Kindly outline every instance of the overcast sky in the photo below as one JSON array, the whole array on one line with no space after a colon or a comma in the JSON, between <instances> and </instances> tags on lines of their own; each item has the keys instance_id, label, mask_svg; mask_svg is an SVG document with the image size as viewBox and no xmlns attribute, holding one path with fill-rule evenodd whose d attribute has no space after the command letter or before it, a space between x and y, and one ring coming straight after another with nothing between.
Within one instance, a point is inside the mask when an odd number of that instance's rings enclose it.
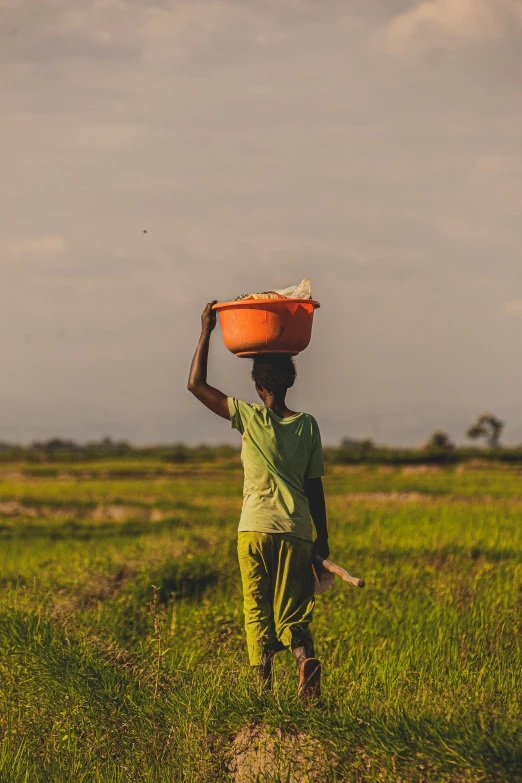
<instances>
[{"instance_id":1,"label":"overcast sky","mask_svg":"<svg viewBox=\"0 0 522 783\"><path fill-rule=\"evenodd\" d=\"M189 0L0 0L0 362L0 440L25 442L57 435L83 440L108 435L137 442L237 440L225 423L202 408L185 389L204 302L295 283L307 275L322 306L316 314L312 344L297 360L299 378L288 402L317 416L326 442L367 435L380 442L415 444L440 427L459 440L476 415L488 409L506 420L506 442L522 442L522 1L517 0ZM249 361L236 359L223 348L218 328L212 341L210 381L228 394L254 401Z\"/></svg>"}]
</instances>

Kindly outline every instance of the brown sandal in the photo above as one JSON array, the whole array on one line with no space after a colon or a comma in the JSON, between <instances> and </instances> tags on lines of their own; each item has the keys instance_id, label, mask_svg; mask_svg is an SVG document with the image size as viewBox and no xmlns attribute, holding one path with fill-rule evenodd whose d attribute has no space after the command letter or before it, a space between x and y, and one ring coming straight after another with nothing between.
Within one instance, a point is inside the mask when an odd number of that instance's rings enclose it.
<instances>
[{"instance_id":1,"label":"brown sandal","mask_svg":"<svg viewBox=\"0 0 522 783\"><path fill-rule=\"evenodd\" d=\"M320 698L321 694L320 686L321 670L321 666L318 658L307 658L300 664L299 671L299 679L298 696L305 698Z\"/></svg>"}]
</instances>

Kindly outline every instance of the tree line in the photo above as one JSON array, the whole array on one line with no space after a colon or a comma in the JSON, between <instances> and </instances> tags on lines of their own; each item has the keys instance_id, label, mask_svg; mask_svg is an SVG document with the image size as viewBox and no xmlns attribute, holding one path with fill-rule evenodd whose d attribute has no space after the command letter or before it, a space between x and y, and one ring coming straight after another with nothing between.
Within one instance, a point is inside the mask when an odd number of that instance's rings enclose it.
<instances>
[{"instance_id":1,"label":"tree line","mask_svg":"<svg viewBox=\"0 0 522 783\"><path fill-rule=\"evenodd\" d=\"M466 436L474 443L482 442L482 446L457 447L446 432L437 429L419 448L402 448L377 445L370 439L359 440L344 438L338 447L325 447L326 461L351 464L361 463L410 464L432 463L436 464L455 463L475 458L490 459L507 462L522 463L522 447L503 448L500 441L505 423L491 413L482 413L466 432ZM23 461L38 463L67 462L78 462L105 459L156 459L166 462L195 462L210 461L237 456L239 448L228 445L210 445L190 446L183 443L145 447L136 447L126 441L114 440L107 436L98 441L92 441L81 444L69 439L53 438L43 441L36 441L29 446L22 446L0 442L0 462Z\"/></svg>"}]
</instances>

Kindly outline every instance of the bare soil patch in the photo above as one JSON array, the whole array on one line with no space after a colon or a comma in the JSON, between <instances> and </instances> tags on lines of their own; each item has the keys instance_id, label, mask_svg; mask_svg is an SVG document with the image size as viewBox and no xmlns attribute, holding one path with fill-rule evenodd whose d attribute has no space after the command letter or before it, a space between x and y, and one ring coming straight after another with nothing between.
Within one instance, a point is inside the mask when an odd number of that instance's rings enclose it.
<instances>
[{"instance_id":1,"label":"bare soil patch","mask_svg":"<svg viewBox=\"0 0 522 783\"><path fill-rule=\"evenodd\" d=\"M341 500L346 504L364 501L382 504L391 502L416 503L428 504L432 505L453 503L476 504L485 504L496 502L516 507L522 504L522 495L513 497L486 495L458 495L432 494L413 491L390 491L388 492L362 492L343 495Z\"/></svg>"},{"instance_id":2,"label":"bare soil patch","mask_svg":"<svg viewBox=\"0 0 522 783\"><path fill-rule=\"evenodd\" d=\"M378 491L376 492L359 492L353 493L343 496L343 500L346 502L369 501L380 503L385 503L390 501L407 502L425 502L426 500L433 501L433 496L413 491L392 491L386 492Z\"/></svg>"},{"instance_id":3,"label":"bare soil patch","mask_svg":"<svg viewBox=\"0 0 522 783\"><path fill-rule=\"evenodd\" d=\"M402 473L406 475L426 474L435 473L441 473L441 468L437 466L422 464L424 465L416 465L406 466L402 468Z\"/></svg>"},{"instance_id":4,"label":"bare soil patch","mask_svg":"<svg viewBox=\"0 0 522 783\"><path fill-rule=\"evenodd\" d=\"M37 509L25 506L17 501L4 501L0 503L0 517L15 517L20 516L33 517L40 516Z\"/></svg>"},{"instance_id":5,"label":"bare soil patch","mask_svg":"<svg viewBox=\"0 0 522 783\"><path fill-rule=\"evenodd\" d=\"M168 514L162 510L157 508L148 509L137 506L130 506L119 504L98 505L93 509L87 509L81 505L57 508L52 506L42 505L31 505L12 500L7 501L0 501L0 517L15 517L19 516L44 519L89 519L95 522L111 521L120 522L131 519L139 519L152 522L162 521ZM179 516L179 508L175 511Z\"/></svg>"},{"instance_id":6,"label":"bare soil patch","mask_svg":"<svg viewBox=\"0 0 522 783\"><path fill-rule=\"evenodd\" d=\"M236 736L232 744L229 763L230 780L234 783L261 783L279 779L292 783L318 783L325 780L325 773L328 768L328 759L324 746L318 741L303 733L293 734L284 734L281 729L251 725L243 728Z\"/></svg>"}]
</instances>

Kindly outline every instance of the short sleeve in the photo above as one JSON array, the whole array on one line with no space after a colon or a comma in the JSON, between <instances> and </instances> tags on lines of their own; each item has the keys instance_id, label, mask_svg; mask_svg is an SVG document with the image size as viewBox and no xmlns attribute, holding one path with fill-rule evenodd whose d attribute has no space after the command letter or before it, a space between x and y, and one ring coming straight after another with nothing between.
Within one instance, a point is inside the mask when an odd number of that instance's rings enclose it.
<instances>
[{"instance_id":1,"label":"short sleeve","mask_svg":"<svg viewBox=\"0 0 522 783\"><path fill-rule=\"evenodd\" d=\"M319 478L325 474L323 451L319 428L314 419L313 445L306 473L306 478L309 479Z\"/></svg>"},{"instance_id":2,"label":"short sleeve","mask_svg":"<svg viewBox=\"0 0 522 783\"><path fill-rule=\"evenodd\" d=\"M254 413L253 406L236 398L228 397L227 400L230 416L230 427L237 430L242 434L243 434Z\"/></svg>"}]
</instances>

